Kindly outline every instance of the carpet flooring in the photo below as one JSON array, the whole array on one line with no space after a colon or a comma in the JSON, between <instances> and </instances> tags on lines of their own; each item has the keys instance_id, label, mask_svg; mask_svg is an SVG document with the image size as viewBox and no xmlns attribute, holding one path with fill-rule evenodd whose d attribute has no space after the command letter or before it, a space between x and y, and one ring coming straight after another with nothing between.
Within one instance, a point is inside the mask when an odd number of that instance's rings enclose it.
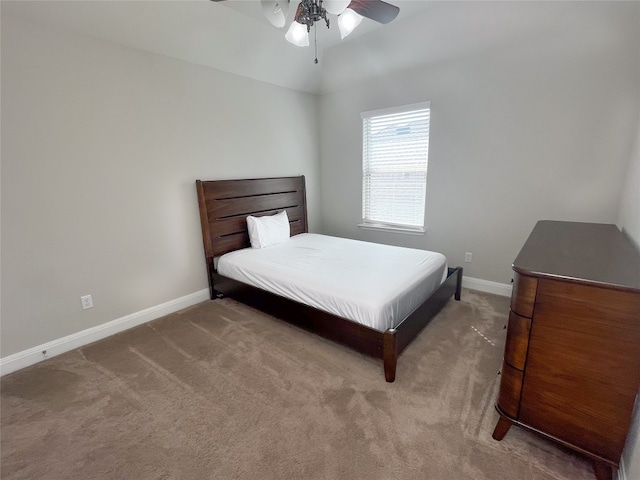
<instances>
[{"instance_id":1,"label":"carpet flooring","mask_svg":"<svg viewBox=\"0 0 640 480\"><path fill-rule=\"evenodd\" d=\"M589 460L514 426L501 443L490 438L498 416L494 409L505 338L509 299L464 289L461 302L451 300L399 358L396 382L385 383L381 361L362 355L228 299L206 302L3 377L1 381L0 475L2 479L151 479L366 479L581 480L594 478Z\"/></svg>"}]
</instances>

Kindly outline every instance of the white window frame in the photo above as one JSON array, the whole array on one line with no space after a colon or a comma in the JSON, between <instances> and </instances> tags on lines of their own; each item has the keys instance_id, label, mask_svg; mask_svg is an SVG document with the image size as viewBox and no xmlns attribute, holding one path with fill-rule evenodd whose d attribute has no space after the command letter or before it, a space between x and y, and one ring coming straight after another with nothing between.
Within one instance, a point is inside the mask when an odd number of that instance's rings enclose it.
<instances>
[{"instance_id":1,"label":"white window frame","mask_svg":"<svg viewBox=\"0 0 640 480\"><path fill-rule=\"evenodd\" d=\"M359 228L390 231L402 233L423 235L425 231L427 174L428 166L428 156L430 121L430 102L421 102L413 104L365 112L361 112L362 126L363 155L362 166L362 223L358 224ZM418 213L421 219L421 224L412 224L394 223L392 217L386 220L372 219L376 215L366 214L371 204L368 196L371 192L367 185L371 170L369 157L371 154L368 147L370 140L370 120L379 117L414 112L427 109L426 120L427 124L425 144L419 146L424 150L425 156L424 167L423 201L412 206L421 209ZM414 164L412 172L416 172ZM423 168L420 164L417 168Z\"/></svg>"}]
</instances>

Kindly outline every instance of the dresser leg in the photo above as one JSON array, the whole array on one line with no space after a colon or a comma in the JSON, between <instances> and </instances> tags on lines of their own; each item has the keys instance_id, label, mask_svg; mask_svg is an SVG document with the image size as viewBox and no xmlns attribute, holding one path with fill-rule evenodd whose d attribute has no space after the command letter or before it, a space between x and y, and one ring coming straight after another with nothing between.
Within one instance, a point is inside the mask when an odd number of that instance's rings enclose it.
<instances>
[{"instance_id":1,"label":"dresser leg","mask_svg":"<svg viewBox=\"0 0 640 480\"><path fill-rule=\"evenodd\" d=\"M612 468L606 463L598 460L594 460L594 470L597 480L612 480Z\"/></svg>"},{"instance_id":2,"label":"dresser leg","mask_svg":"<svg viewBox=\"0 0 640 480\"><path fill-rule=\"evenodd\" d=\"M501 416L498 421L492 435L493 439L500 441L502 440L508 431L512 424L512 422Z\"/></svg>"}]
</instances>

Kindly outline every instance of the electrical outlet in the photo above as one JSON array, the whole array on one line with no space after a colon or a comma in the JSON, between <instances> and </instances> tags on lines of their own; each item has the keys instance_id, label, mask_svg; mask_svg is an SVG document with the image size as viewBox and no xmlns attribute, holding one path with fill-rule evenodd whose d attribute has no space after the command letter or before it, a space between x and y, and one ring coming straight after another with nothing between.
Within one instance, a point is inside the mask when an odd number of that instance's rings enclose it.
<instances>
[{"instance_id":1,"label":"electrical outlet","mask_svg":"<svg viewBox=\"0 0 640 480\"><path fill-rule=\"evenodd\" d=\"M93 307L92 295L86 295L81 297L81 302L83 310L84 309L88 309Z\"/></svg>"},{"instance_id":2,"label":"electrical outlet","mask_svg":"<svg viewBox=\"0 0 640 480\"><path fill-rule=\"evenodd\" d=\"M465 260L463 260L467 263L471 263L472 261L472 252L466 252L465 255Z\"/></svg>"}]
</instances>

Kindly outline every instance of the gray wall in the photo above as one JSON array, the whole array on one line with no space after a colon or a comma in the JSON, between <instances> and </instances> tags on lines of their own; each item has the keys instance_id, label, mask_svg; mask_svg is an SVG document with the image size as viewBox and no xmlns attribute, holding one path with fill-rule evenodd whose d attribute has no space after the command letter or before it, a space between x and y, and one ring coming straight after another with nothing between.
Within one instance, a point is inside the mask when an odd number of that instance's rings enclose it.
<instances>
[{"instance_id":1,"label":"gray wall","mask_svg":"<svg viewBox=\"0 0 640 480\"><path fill-rule=\"evenodd\" d=\"M322 230L326 233L387 243L426 248L445 252L451 264L464 265L466 275L508 284L511 277L510 265L538 218L616 223L640 246L640 3L590 4L576 1L577 14L570 19L552 15L558 28L541 29L535 37L528 32L508 45L477 50L473 55L454 55L390 76L381 76L375 81L357 81L353 86L323 95L320 102ZM361 136L360 111L430 100L432 120L427 208L427 233L424 237L361 230L356 227L361 215ZM640 406L639 402L623 457L627 479L640 478ZM529 9L533 6L506 2L490 5L480 2L477 7L487 8ZM463 264L465 250L474 252L473 264ZM543 9L558 8L545 2L537 4Z\"/></svg>"},{"instance_id":2,"label":"gray wall","mask_svg":"<svg viewBox=\"0 0 640 480\"><path fill-rule=\"evenodd\" d=\"M626 177L626 182L621 199L618 224L640 250L640 116L637 122L635 147L632 153ZM627 480L640 479L640 399L637 399L634 418L623 456Z\"/></svg>"},{"instance_id":3,"label":"gray wall","mask_svg":"<svg viewBox=\"0 0 640 480\"><path fill-rule=\"evenodd\" d=\"M513 35L510 41L434 60L423 66L357 83L350 87L325 94L320 99L322 231L329 234L435 250L445 253L451 265L463 265L468 276L509 284L512 261L538 219L551 219L611 223L617 222L620 196L634 136L640 96L640 4L615 2L609 5L576 2L570 16L553 16L550 10L545 28ZM361 111L431 100L431 128L426 220L427 235L419 236L364 231L355 226L361 219ZM523 17L536 5L506 2L482 3L477 8L509 9L512 21L517 21L517 10L522 7ZM473 264L463 264L465 251L473 252ZM540 2L541 9L554 9L553 2Z\"/></svg>"},{"instance_id":4,"label":"gray wall","mask_svg":"<svg viewBox=\"0 0 640 480\"><path fill-rule=\"evenodd\" d=\"M631 239L640 250L640 117L637 122L635 145L630 155L630 161L626 176L626 180L622 192L618 220L618 225Z\"/></svg>"},{"instance_id":5,"label":"gray wall","mask_svg":"<svg viewBox=\"0 0 640 480\"><path fill-rule=\"evenodd\" d=\"M167 58L19 21L2 14L2 253L1 352L3 357L207 288L194 180L306 174L311 230L318 222L319 195L317 101L316 97ZM80 295L93 294L94 309L81 310Z\"/></svg>"},{"instance_id":6,"label":"gray wall","mask_svg":"<svg viewBox=\"0 0 640 480\"><path fill-rule=\"evenodd\" d=\"M319 230L321 206L323 230L327 233L444 251L452 264L462 264L464 250L474 252L474 263L464 264L468 276L509 283L511 262L537 219L550 218L617 223L640 245L639 55L638 2L581 6L591 23L555 17L558 28L517 38L509 44L442 58L392 76L385 76L316 98L198 66L2 17L2 296L1 303L2 357L207 288L193 179L307 174L311 230ZM432 100L432 128L426 237L417 237L361 231L354 226L360 219L360 111L426 100ZM637 414L624 457L628 478L640 478L640 418ZM92 293L96 307L82 311L79 296ZM508 6L517 17L518 4L498 2L482 9Z\"/></svg>"}]
</instances>

